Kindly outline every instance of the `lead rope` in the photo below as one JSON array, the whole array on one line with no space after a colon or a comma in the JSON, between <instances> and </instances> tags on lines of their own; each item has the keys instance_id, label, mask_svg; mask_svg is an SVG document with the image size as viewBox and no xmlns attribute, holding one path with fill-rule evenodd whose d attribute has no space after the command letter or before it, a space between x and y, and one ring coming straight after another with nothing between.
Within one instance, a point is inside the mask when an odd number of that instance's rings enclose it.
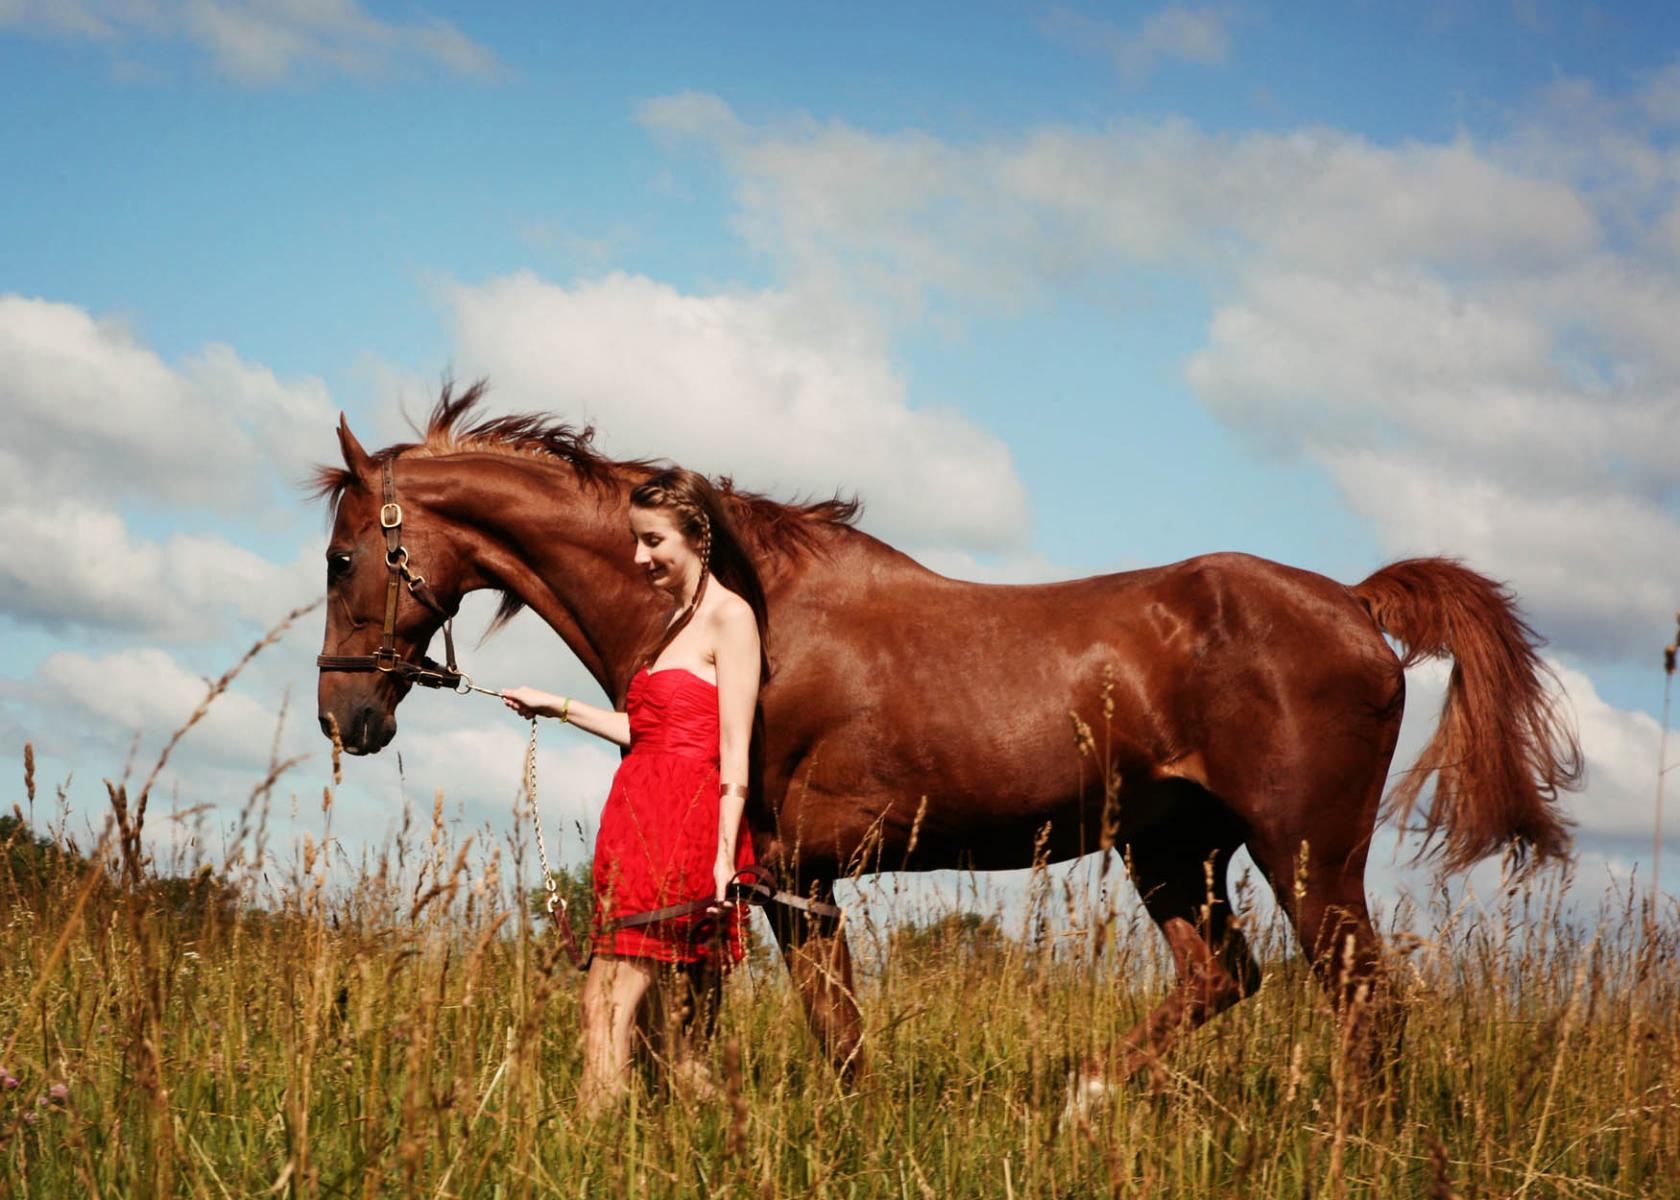
<instances>
[{"instance_id":1,"label":"lead rope","mask_svg":"<svg viewBox=\"0 0 1680 1200\"><path fill-rule=\"evenodd\" d=\"M567 950L575 965L581 970L588 968L590 957L579 948L569 917L567 901L559 892L547 854L538 801L537 772L537 718L533 716L530 722L530 729L525 758L525 783L533 828L546 890L545 911L560 929Z\"/></svg>"}]
</instances>

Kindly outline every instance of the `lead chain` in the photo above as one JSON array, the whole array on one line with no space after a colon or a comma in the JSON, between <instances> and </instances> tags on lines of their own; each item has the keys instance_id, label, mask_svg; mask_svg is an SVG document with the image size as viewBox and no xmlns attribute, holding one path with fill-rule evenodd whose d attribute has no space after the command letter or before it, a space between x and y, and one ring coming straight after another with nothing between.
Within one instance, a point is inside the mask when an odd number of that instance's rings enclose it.
<instances>
[{"instance_id":1,"label":"lead chain","mask_svg":"<svg viewBox=\"0 0 1680 1200\"><path fill-rule=\"evenodd\" d=\"M557 906L564 913L567 903L559 893L546 851L538 802L537 779L537 719L533 716L530 723L530 731L525 760L525 778L528 800L544 882L548 894L545 906L546 911L552 916Z\"/></svg>"}]
</instances>

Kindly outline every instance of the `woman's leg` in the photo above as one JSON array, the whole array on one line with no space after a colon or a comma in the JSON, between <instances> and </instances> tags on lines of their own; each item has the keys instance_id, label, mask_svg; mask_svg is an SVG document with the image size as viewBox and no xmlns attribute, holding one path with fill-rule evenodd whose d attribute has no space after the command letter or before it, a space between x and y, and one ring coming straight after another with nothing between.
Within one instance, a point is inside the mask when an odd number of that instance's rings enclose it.
<instances>
[{"instance_id":1,"label":"woman's leg","mask_svg":"<svg viewBox=\"0 0 1680 1200\"><path fill-rule=\"evenodd\" d=\"M597 954L591 963L585 982L581 1008L583 1055L583 1070L579 1086L579 1109L585 1117L593 1117L623 1096L628 1086L632 1031L638 1009L653 980L655 964L638 959L613 957Z\"/></svg>"}]
</instances>

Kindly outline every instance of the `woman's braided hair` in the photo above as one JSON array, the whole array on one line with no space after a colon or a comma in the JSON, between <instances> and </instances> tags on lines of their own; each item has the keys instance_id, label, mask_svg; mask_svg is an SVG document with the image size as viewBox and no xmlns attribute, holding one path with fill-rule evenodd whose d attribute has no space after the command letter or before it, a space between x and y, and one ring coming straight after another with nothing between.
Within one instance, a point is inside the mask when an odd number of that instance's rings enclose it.
<instances>
[{"instance_id":1,"label":"woman's braided hair","mask_svg":"<svg viewBox=\"0 0 1680 1200\"><path fill-rule=\"evenodd\" d=\"M675 523L702 560L700 578L691 601L683 614L664 631L641 661L648 667L693 618L705 593L707 582L713 575L751 606L759 629L761 652L761 680L768 677L766 648L768 627L767 610L761 581L734 528L718 489L702 473L676 466L649 477L630 492L630 506L670 512Z\"/></svg>"}]
</instances>

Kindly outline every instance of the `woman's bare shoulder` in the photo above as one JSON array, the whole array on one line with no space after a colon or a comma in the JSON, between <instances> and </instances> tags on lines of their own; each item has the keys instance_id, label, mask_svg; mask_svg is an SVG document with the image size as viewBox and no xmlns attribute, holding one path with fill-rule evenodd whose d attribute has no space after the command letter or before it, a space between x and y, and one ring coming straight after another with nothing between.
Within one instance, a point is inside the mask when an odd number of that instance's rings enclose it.
<instances>
[{"instance_id":1,"label":"woman's bare shoulder","mask_svg":"<svg viewBox=\"0 0 1680 1200\"><path fill-rule=\"evenodd\" d=\"M758 617L753 616L753 607L737 594L720 584L715 595L707 587L706 624L713 644L726 640L758 639Z\"/></svg>"},{"instance_id":2,"label":"woman's bare shoulder","mask_svg":"<svg viewBox=\"0 0 1680 1200\"><path fill-rule=\"evenodd\" d=\"M714 581L714 586L708 587L706 620L717 630L724 631L750 626L756 634L756 617L749 603L737 593Z\"/></svg>"}]
</instances>

